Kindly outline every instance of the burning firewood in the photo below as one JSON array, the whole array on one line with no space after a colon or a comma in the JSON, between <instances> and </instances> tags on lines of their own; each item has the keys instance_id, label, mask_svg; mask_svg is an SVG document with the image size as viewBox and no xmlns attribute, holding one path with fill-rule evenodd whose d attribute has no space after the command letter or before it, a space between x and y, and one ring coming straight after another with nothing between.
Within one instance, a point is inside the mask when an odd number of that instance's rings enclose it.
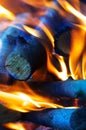
<instances>
[{"instance_id":1,"label":"burning firewood","mask_svg":"<svg viewBox=\"0 0 86 130\"><path fill-rule=\"evenodd\" d=\"M16 43L17 45L12 53L10 53L7 57L5 64L5 66L10 75L14 78L20 80L25 80L31 76L31 75L34 71L42 66L46 60L46 53L44 48L35 37L35 41L33 37L30 37L29 39L29 43L27 43L23 37L17 37Z\"/></svg>"},{"instance_id":2,"label":"burning firewood","mask_svg":"<svg viewBox=\"0 0 86 130\"><path fill-rule=\"evenodd\" d=\"M78 109L73 108L71 109L49 109L43 110L39 112L34 112L26 113L26 114L22 116L22 120L25 121L31 121L35 123L41 124L47 126L49 126L53 128L58 128L60 130L85 130L86 128L86 124L85 126L86 120L86 108L82 108Z\"/></svg>"},{"instance_id":3,"label":"burning firewood","mask_svg":"<svg viewBox=\"0 0 86 130\"><path fill-rule=\"evenodd\" d=\"M29 1L25 0L13 2L11 0L7 0L7 5L5 1L1 2L0 9L2 10L1 17L4 11L5 16L3 17L12 21L10 27L5 31L6 28L1 29L4 31L0 35L1 39L0 40L0 68L5 71L4 75L0 70L0 75L2 78L0 79L1 83L7 83L9 76L13 79L20 80L27 80L35 72L39 69L39 72L44 73L44 71L39 68L46 67L46 77L44 77L44 82L36 82L26 83L30 85L28 86L24 83L26 82L21 82L21 84L14 85L9 87L8 85L7 88L12 89L13 86L13 90L7 91L7 89L1 89L0 96L0 101L2 105L0 105L0 124L11 122L15 123L15 121L23 121L32 122L50 127L53 129L64 130L86 130L86 109L83 104L86 106L86 80L79 80L75 81L73 80L61 81L57 81L57 78L62 80L66 80L70 74L75 79L86 79L86 75L84 70L86 70L86 61L83 62L83 59L86 59L85 54L86 56L85 49L86 23L85 24L86 18L82 13L83 11L78 7L77 9L77 2L81 6L77 0L72 5L72 0L69 0L70 2L60 0L48 1L44 0L44 1L37 2L37 0L33 1ZM78 62L76 61L80 61L80 67L79 69L82 74L79 77L76 71L76 66L78 66ZM57 82L50 82L46 80L48 76L47 72L51 73L56 76L56 80L53 76L49 77L50 81L55 81ZM68 103L66 99L71 100L74 107L69 107L73 105ZM79 107L77 100L78 101L82 102L80 106L82 108L76 108ZM50 53L48 47L48 41L50 45L51 51ZM74 31L73 32L74 27L80 28ZM34 34L34 30L39 33ZM38 75L38 81L39 81L39 77L43 78ZM6 78L6 82L4 82L4 78ZM16 14L18 14L18 20L17 18ZM79 46L76 46L77 42ZM47 63L45 62L47 57ZM73 60L75 62L69 62ZM58 106L61 109L57 109ZM2 126L0 129L4 129ZM65 28L68 26L70 28ZM70 41L72 45L70 46ZM56 53L61 55L56 55ZM66 70L66 65L68 67ZM30 90L29 86L32 88ZM74 55L77 53L77 56ZM17 9L17 5L19 5ZM67 70L69 71L67 74ZM36 78L32 78L32 80ZM73 65L74 67L70 66Z\"/></svg>"},{"instance_id":4,"label":"burning firewood","mask_svg":"<svg viewBox=\"0 0 86 130\"><path fill-rule=\"evenodd\" d=\"M82 99L86 98L86 81L84 80L70 80L68 81L68 80L66 81L62 82L64 81L50 82L51 83L47 82L33 82L29 83L29 86L36 92L40 94L44 94L43 93L47 95L49 95L55 97L64 97L79 98L84 98Z\"/></svg>"}]
</instances>

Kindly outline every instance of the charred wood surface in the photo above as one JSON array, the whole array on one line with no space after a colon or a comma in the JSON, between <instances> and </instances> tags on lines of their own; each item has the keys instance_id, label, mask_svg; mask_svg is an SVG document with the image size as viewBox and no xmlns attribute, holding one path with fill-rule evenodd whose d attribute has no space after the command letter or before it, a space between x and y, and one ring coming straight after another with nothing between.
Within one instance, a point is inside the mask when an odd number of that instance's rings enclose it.
<instances>
[{"instance_id":1,"label":"charred wood surface","mask_svg":"<svg viewBox=\"0 0 86 130\"><path fill-rule=\"evenodd\" d=\"M58 128L60 130L85 130L86 128L86 108L82 108L80 109L49 109L43 110L39 112L35 111L37 112L32 112L26 113L26 114L22 116L22 120L25 121L31 121L35 123L41 124L47 126L49 126L53 128Z\"/></svg>"},{"instance_id":2,"label":"charred wood surface","mask_svg":"<svg viewBox=\"0 0 86 130\"><path fill-rule=\"evenodd\" d=\"M65 27L61 30L60 30L58 34L56 35L54 45L55 43L55 51L56 53L64 56L68 56L70 51L71 41L71 31L73 27L67 26Z\"/></svg>"},{"instance_id":3,"label":"charred wood surface","mask_svg":"<svg viewBox=\"0 0 86 130\"><path fill-rule=\"evenodd\" d=\"M51 82L30 82L28 83L31 88L32 89L36 92L40 94L45 94L55 97L64 97L77 98L81 98L86 99L86 80L71 80L67 81L63 81Z\"/></svg>"},{"instance_id":4,"label":"charred wood surface","mask_svg":"<svg viewBox=\"0 0 86 130\"><path fill-rule=\"evenodd\" d=\"M46 53L44 48L41 44L40 42L39 44L39 39L35 38L32 36L28 36L28 42L27 39L27 35L24 40L23 35L21 36L22 35L15 37L16 38L15 45L15 49L7 56L5 64L5 67L10 75L14 78L20 80L25 80L29 78L34 71L42 66L46 61ZM17 33L16 31L16 35L18 35Z\"/></svg>"}]
</instances>

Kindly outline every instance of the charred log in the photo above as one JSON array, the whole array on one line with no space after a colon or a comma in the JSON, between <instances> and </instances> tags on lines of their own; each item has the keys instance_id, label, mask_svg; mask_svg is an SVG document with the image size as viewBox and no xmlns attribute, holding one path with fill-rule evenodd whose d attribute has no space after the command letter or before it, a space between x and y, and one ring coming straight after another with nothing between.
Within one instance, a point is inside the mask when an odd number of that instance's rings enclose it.
<instances>
[{"instance_id":1,"label":"charred log","mask_svg":"<svg viewBox=\"0 0 86 130\"><path fill-rule=\"evenodd\" d=\"M35 40L36 41L32 40L31 38L30 44L26 43L26 42L22 37L18 37L17 39L17 43L21 45L18 45L12 53L8 55L7 60L6 58L5 66L10 75L14 78L20 80L25 80L29 78L33 72L42 66L46 60L45 61L46 57L46 53L42 45ZM34 43L35 42L35 45Z\"/></svg>"},{"instance_id":2,"label":"charred log","mask_svg":"<svg viewBox=\"0 0 86 130\"><path fill-rule=\"evenodd\" d=\"M64 81L50 82L30 82L28 83L31 88L32 89L36 92L40 94L44 94L49 95L53 97L66 97L77 98L81 98L86 99L86 80L67 80L69 81L66 81L62 82Z\"/></svg>"},{"instance_id":3,"label":"charred log","mask_svg":"<svg viewBox=\"0 0 86 130\"><path fill-rule=\"evenodd\" d=\"M86 108L83 108L79 109L49 109L43 110L39 112L38 111L34 112L30 112L25 114L25 115L22 116L22 120L25 121L31 121L35 123L41 124L47 126L53 127L54 128L58 128L60 130L85 130L86 128L86 124L85 126L86 120Z\"/></svg>"}]
</instances>

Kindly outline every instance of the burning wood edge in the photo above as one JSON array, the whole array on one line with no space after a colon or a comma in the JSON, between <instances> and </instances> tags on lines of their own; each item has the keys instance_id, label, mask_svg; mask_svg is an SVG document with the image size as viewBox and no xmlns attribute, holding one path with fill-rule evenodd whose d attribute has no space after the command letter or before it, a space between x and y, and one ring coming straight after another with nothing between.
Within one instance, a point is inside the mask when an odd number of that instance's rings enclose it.
<instances>
[{"instance_id":1,"label":"burning wood edge","mask_svg":"<svg viewBox=\"0 0 86 130\"><path fill-rule=\"evenodd\" d=\"M0 104L0 124L3 124L9 122L13 122L19 120L21 116L21 113L16 111L11 110L7 108Z\"/></svg>"},{"instance_id":2,"label":"burning wood edge","mask_svg":"<svg viewBox=\"0 0 86 130\"><path fill-rule=\"evenodd\" d=\"M46 53L44 48L35 37L35 40L33 37L29 38L29 43L27 43L25 39L22 37L17 37L17 41L16 41L18 45L16 47L13 52L12 52L8 55L6 59L5 66L9 74L14 78L18 80L25 80L29 78L33 72L39 68L45 63L46 59Z\"/></svg>"},{"instance_id":3,"label":"burning wood edge","mask_svg":"<svg viewBox=\"0 0 86 130\"><path fill-rule=\"evenodd\" d=\"M54 128L58 128L60 130L85 130L86 128L86 108L81 108L77 109L74 108L70 109L46 109L39 112L36 111L27 113L23 115L21 119L23 120L21 121L29 121L39 124L47 126Z\"/></svg>"},{"instance_id":4,"label":"burning wood edge","mask_svg":"<svg viewBox=\"0 0 86 130\"><path fill-rule=\"evenodd\" d=\"M28 83L31 88L32 89L36 92L40 94L44 94L54 97L66 97L77 98L81 98L86 99L86 80L65 80L67 81L62 82L64 81L52 82L30 82Z\"/></svg>"}]
</instances>

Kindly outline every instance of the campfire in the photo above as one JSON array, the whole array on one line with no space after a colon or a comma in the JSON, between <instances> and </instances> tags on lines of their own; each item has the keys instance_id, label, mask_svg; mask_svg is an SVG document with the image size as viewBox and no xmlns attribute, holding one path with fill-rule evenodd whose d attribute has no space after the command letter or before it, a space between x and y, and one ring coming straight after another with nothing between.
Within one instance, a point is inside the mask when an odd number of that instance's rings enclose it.
<instances>
[{"instance_id":1,"label":"campfire","mask_svg":"<svg viewBox=\"0 0 86 130\"><path fill-rule=\"evenodd\" d=\"M8 0L2 0L0 3L0 66L0 130L56 130L85 130L86 128L86 80L86 49L85 51L86 43L86 2L83 0L43 0L39 1L35 0L14 0L16 1Z\"/></svg>"}]
</instances>

